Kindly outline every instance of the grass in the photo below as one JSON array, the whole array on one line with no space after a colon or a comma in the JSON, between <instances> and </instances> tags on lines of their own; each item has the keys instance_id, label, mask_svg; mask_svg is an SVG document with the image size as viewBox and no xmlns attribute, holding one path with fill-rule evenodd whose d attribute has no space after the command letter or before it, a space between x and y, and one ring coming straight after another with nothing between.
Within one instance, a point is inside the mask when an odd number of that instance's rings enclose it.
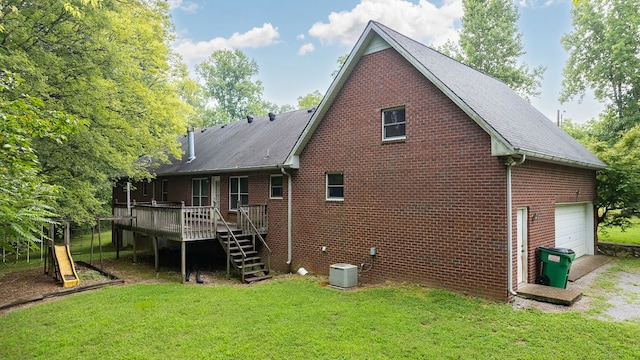
<instances>
[{"instance_id":1,"label":"grass","mask_svg":"<svg viewBox=\"0 0 640 360\"><path fill-rule=\"evenodd\" d=\"M640 219L636 218L631 218L631 226L623 231L619 227L607 228L598 227L598 237L599 241L605 242L609 242L627 244L633 244L640 245Z\"/></svg>"},{"instance_id":2,"label":"grass","mask_svg":"<svg viewBox=\"0 0 640 360\"><path fill-rule=\"evenodd\" d=\"M17 262L14 255L7 255L5 264L0 262L0 275L16 271L20 271L30 269L35 267L44 266L44 260L40 258L42 252L39 249L30 251L30 258L28 263L26 259L26 253L21 255ZM70 247L72 256L75 261L79 260L89 262L91 255L91 233L73 237L70 241ZM116 257L116 248L111 242L111 230L100 233L100 238L103 249L103 259L111 259ZM93 260L94 264L100 259L98 237L96 232L93 241ZM130 249L121 250L119 254L124 255L133 253Z\"/></svg>"},{"instance_id":3,"label":"grass","mask_svg":"<svg viewBox=\"0 0 640 360\"><path fill-rule=\"evenodd\" d=\"M585 317L577 313L549 314L534 310L513 310L509 304L497 304L416 286L402 285L347 291L341 291L321 286L318 279L292 276L253 286L189 286L174 284L111 287L12 312L1 317L0 359L42 358L51 359L90 358L94 359L123 358L132 359L171 358L244 359L250 358L285 359L313 358L318 359L463 358L507 358L522 359L558 358L569 359L613 359L636 358L640 356L640 344L634 340L640 331L639 324L606 322Z\"/></svg>"},{"instance_id":4,"label":"grass","mask_svg":"<svg viewBox=\"0 0 640 360\"><path fill-rule=\"evenodd\" d=\"M514 310L509 304L498 304L413 285L401 285L360 289L355 291L339 291L322 286L324 279L294 276L285 276L276 280L252 286L225 285L221 286L192 286L177 284L141 284L108 288L80 294L14 311L0 317L0 359L125 358L130 359L170 358L244 359L249 358L297 359L302 358L329 359L459 359L494 358L535 359L554 358L577 359L622 359L640 358L640 343L633 341L640 332L640 322L607 322L573 312L556 314L532 310ZM605 292L618 292L612 277L621 271L640 272L640 261L633 259L619 259L607 276L598 277L595 287ZM88 260L90 235L71 240L74 259ZM115 248L110 244L110 234L102 233L104 258L115 258ZM9 264L0 265L0 273L14 271L27 261L21 261L14 266ZM604 299L596 314L607 307ZM31 268L40 259L31 259ZM94 262L99 258L94 247Z\"/></svg>"}]
</instances>

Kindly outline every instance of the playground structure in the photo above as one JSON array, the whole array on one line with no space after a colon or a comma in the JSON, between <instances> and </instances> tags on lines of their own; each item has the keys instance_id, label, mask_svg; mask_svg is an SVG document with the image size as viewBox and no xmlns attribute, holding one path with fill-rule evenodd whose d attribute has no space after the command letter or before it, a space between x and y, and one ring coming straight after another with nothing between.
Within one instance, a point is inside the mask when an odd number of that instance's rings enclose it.
<instances>
[{"instance_id":1,"label":"playground structure","mask_svg":"<svg viewBox=\"0 0 640 360\"><path fill-rule=\"evenodd\" d=\"M64 226L63 245L55 245L55 224L49 224L49 238L45 240L47 244L44 266L44 272L62 283L64 288L76 286L80 283L70 251L70 226L68 221L64 221L60 223Z\"/></svg>"}]
</instances>

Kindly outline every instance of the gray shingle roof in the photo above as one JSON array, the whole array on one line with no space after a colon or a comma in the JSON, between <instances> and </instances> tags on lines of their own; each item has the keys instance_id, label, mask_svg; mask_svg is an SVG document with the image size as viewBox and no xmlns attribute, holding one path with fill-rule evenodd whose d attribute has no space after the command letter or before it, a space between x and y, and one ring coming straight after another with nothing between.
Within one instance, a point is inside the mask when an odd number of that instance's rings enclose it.
<instances>
[{"instance_id":1,"label":"gray shingle roof","mask_svg":"<svg viewBox=\"0 0 640 360\"><path fill-rule=\"evenodd\" d=\"M294 153L299 154L309 140L323 115L360 57L368 51L367 47L380 39L397 51L436 85L492 137L492 153L497 156L518 155L525 155L529 158L587 168L598 169L606 167L604 163L584 147L559 128L545 116L501 81L469 67L405 36L381 24L371 21L350 55L319 107L314 118L296 146ZM381 48L379 43L373 47Z\"/></svg>"},{"instance_id":2,"label":"gray shingle roof","mask_svg":"<svg viewBox=\"0 0 640 360\"><path fill-rule=\"evenodd\" d=\"M254 170L274 168L283 164L313 114L313 109L303 109L277 115L274 121L270 121L268 115L256 117L249 124L247 119L194 131L195 153L196 157L192 162L187 162L188 141L186 135L180 138L181 148L184 154L181 160L173 159L172 163L162 165L155 170L155 174L164 175L208 173Z\"/></svg>"},{"instance_id":3,"label":"gray shingle roof","mask_svg":"<svg viewBox=\"0 0 640 360\"><path fill-rule=\"evenodd\" d=\"M563 161L589 167L603 168L605 164L583 146L559 128L544 115L501 81L473 69L434 50L402 35L380 24L375 23L379 29L385 33L436 77L477 114L517 152L549 160Z\"/></svg>"}]
</instances>

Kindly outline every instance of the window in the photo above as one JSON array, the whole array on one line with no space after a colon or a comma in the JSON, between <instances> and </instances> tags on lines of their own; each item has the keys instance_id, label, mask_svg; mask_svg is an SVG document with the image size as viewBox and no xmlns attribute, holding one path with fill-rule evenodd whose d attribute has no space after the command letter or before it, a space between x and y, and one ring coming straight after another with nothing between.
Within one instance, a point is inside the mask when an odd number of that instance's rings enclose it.
<instances>
[{"instance_id":1,"label":"window","mask_svg":"<svg viewBox=\"0 0 640 360\"><path fill-rule=\"evenodd\" d=\"M148 182L144 181L142 183L142 194L145 198L147 195L147 183Z\"/></svg>"},{"instance_id":2,"label":"window","mask_svg":"<svg viewBox=\"0 0 640 360\"><path fill-rule=\"evenodd\" d=\"M163 179L161 183L161 201L168 201L168 179Z\"/></svg>"},{"instance_id":3,"label":"window","mask_svg":"<svg viewBox=\"0 0 640 360\"><path fill-rule=\"evenodd\" d=\"M401 107L399 108L388 109L382 111L382 136L383 140L387 140L404 139L405 137L406 118L405 117L405 107Z\"/></svg>"},{"instance_id":4,"label":"window","mask_svg":"<svg viewBox=\"0 0 640 360\"><path fill-rule=\"evenodd\" d=\"M327 173L326 178L327 189L326 192L326 200L344 200L344 177L342 173Z\"/></svg>"},{"instance_id":5,"label":"window","mask_svg":"<svg viewBox=\"0 0 640 360\"><path fill-rule=\"evenodd\" d=\"M229 202L230 210L237 210L239 205L248 205L248 177L230 177L230 195Z\"/></svg>"},{"instance_id":6,"label":"window","mask_svg":"<svg viewBox=\"0 0 640 360\"><path fill-rule=\"evenodd\" d=\"M208 178L197 178L192 180L192 206L209 206L209 189L210 187Z\"/></svg>"},{"instance_id":7,"label":"window","mask_svg":"<svg viewBox=\"0 0 640 360\"><path fill-rule=\"evenodd\" d=\"M270 180L270 198L280 198L280 200L283 196L283 176L281 175L271 175Z\"/></svg>"}]
</instances>

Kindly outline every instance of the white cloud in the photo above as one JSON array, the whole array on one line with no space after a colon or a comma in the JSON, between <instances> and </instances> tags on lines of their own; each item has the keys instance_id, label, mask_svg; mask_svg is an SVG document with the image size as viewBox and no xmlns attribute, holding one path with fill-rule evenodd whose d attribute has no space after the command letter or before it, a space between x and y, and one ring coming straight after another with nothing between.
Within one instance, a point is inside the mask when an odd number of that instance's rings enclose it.
<instances>
[{"instance_id":1,"label":"white cloud","mask_svg":"<svg viewBox=\"0 0 640 360\"><path fill-rule=\"evenodd\" d=\"M300 47L298 51L298 55L303 56L306 54L315 50L315 46L311 43L306 43Z\"/></svg>"},{"instance_id":2,"label":"white cloud","mask_svg":"<svg viewBox=\"0 0 640 360\"><path fill-rule=\"evenodd\" d=\"M356 42L369 20L375 20L411 38L436 46L444 44L448 39L457 40L458 34L455 28L455 24L463 14L462 0L444 0L442 5L438 7L426 0L420 0L417 4L404 0L363 0L351 11L333 12L328 16L328 23L317 22L309 29L309 35L319 39L323 45L336 43L351 46Z\"/></svg>"},{"instance_id":3,"label":"white cloud","mask_svg":"<svg viewBox=\"0 0 640 360\"><path fill-rule=\"evenodd\" d=\"M297 35L296 39L299 40L303 40L305 39L305 35L304 34L301 34Z\"/></svg>"},{"instance_id":4,"label":"white cloud","mask_svg":"<svg viewBox=\"0 0 640 360\"><path fill-rule=\"evenodd\" d=\"M189 63L207 58L212 53L217 50L227 49L259 48L274 44L280 36L278 29L273 27L270 23L264 23L260 28L256 27L244 33L234 33L229 38L217 37L207 41L201 41L195 42L191 39L187 38L177 40L173 45L174 50L183 57L184 61Z\"/></svg>"},{"instance_id":5,"label":"white cloud","mask_svg":"<svg viewBox=\"0 0 640 360\"><path fill-rule=\"evenodd\" d=\"M196 3L188 1L184 2L183 0L168 0L169 9L171 10L176 9L180 9L186 12L192 13L196 11L198 9L199 5Z\"/></svg>"},{"instance_id":6,"label":"white cloud","mask_svg":"<svg viewBox=\"0 0 640 360\"><path fill-rule=\"evenodd\" d=\"M558 0L519 0L518 4L522 7L525 8L532 8L530 9L543 8L548 7L554 4Z\"/></svg>"}]
</instances>

